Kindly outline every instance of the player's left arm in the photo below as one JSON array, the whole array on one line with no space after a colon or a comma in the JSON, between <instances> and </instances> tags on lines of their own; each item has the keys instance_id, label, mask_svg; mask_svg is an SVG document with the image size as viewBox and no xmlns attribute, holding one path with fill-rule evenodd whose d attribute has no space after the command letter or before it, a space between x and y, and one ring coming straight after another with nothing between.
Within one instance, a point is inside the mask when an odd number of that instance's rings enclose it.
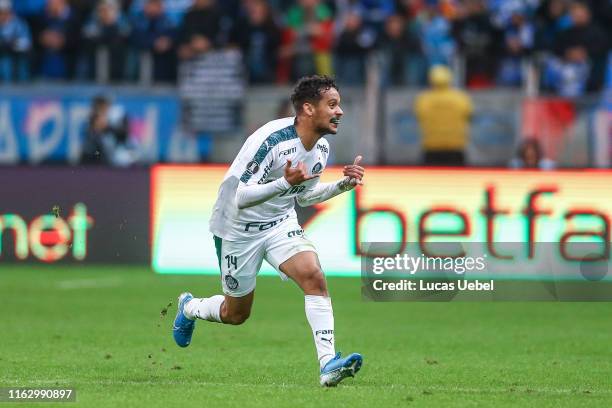
<instances>
[{"instance_id":1,"label":"player's left arm","mask_svg":"<svg viewBox=\"0 0 612 408\"><path fill-rule=\"evenodd\" d=\"M310 206L330 199L344 192L352 190L356 185L363 185L363 178L365 174L365 169L359 164L362 160L362 156L357 156L352 165L348 165L344 167L343 172L344 177L336 182L326 183L319 183L312 189L301 194L296 197L298 205L302 207Z\"/></svg>"}]
</instances>

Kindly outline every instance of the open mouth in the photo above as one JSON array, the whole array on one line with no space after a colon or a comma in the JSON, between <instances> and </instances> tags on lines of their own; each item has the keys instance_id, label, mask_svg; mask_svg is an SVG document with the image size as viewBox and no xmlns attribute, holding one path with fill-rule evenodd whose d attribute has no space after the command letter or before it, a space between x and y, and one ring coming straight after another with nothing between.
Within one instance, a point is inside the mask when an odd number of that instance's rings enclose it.
<instances>
[{"instance_id":1,"label":"open mouth","mask_svg":"<svg viewBox=\"0 0 612 408\"><path fill-rule=\"evenodd\" d=\"M340 123L340 119L338 118L333 118L329 121L333 124L338 125Z\"/></svg>"}]
</instances>

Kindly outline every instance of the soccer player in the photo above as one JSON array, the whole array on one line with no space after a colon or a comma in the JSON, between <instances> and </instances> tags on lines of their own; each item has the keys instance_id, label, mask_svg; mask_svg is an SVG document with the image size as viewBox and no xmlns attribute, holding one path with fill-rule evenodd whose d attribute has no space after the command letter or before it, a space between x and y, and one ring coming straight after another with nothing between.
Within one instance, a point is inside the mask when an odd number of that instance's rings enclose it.
<instances>
[{"instance_id":1,"label":"soccer player","mask_svg":"<svg viewBox=\"0 0 612 408\"><path fill-rule=\"evenodd\" d=\"M242 324L249 317L253 301L257 274L264 259L276 269L284 280L291 277L304 292L306 316L312 330L320 367L320 383L324 386L335 386L345 378L354 375L361 368L362 356L356 352L345 357L335 352L333 310L326 283L313 243L306 237L298 222L294 206L296 200L300 206L307 206L322 202L362 184L365 169L360 166L361 156L357 156L353 164L344 167L342 179L331 183L319 183L319 177L326 165L329 153L329 144L323 136L337 133L342 113L338 88L333 79L325 76L308 76L298 81L291 98L297 116L274 120L261 127L248 138L227 172L221 185L210 222L219 264L224 295L217 295L206 298L194 298L190 292L182 293L178 300L178 311L174 322L173 335L177 344L183 348L190 344L196 319L235 325Z\"/></svg>"}]
</instances>

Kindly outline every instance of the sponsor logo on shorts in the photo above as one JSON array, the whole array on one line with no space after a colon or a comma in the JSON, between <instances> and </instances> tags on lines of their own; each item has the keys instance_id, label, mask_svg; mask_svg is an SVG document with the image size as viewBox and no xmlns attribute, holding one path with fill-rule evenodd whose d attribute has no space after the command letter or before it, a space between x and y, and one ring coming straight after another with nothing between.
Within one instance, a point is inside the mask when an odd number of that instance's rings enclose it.
<instances>
[{"instance_id":1,"label":"sponsor logo on shorts","mask_svg":"<svg viewBox=\"0 0 612 408\"><path fill-rule=\"evenodd\" d=\"M287 233L288 237L303 236L304 232L303 229L297 229L299 230L290 231Z\"/></svg>"},{"instance_id":2,"label":"sponsor logo on shorts","mask_svg":"<svg viewBox=\"0 0 612 408\"><path fill-rule=\"evenodd\" d=\"M226 285L230 290L234 290L238 288L239 284L238 280L229 274L224 277Z\"/></svg>"},{"instance_id":3,"label":"sponsor logo on shorts","mask_svg":"<svg viewBox=\"0 0 612 408\"><path fill-rule=\"evenodd\" d=\"M290 217L289 216L288 214L282 218L275 220L267 222L252 222L246 223L245 227L245 231L250 231L254 230L261 231L267 230L279 224Z\"/></svg>"},{"instance_id":4,"label":"sponsor logo on shorts","mask_svg":"<svg viewBox=\"0 0 612 408\"><path fill-rule=\"evenodd\" d=\"M293 147L282 151L279 153L279 157L288 155L296 152L296 147Z\"/></svg>"},{"instance_id":5,"label":"sponsor logo on shorts","mask_svg":"<svg viewBox=\"0 0 612 408\"><path fill-rule=\"evenodd\" d=\"M315 336L320 334L325 335L329 335L327 334L333 335L334 331L333 329L328 329L326 330L318 330L315 332Z\"/></svg>"}]
</instances>

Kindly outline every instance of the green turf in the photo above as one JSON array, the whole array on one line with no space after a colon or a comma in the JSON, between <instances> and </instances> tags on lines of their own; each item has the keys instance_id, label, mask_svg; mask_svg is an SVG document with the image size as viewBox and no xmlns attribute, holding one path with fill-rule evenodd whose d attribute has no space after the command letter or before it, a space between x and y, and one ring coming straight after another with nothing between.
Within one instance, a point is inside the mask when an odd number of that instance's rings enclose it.
<instances>
[{"instance_id":1,"label":"green turf","mask_svg":"<svg viewBox=\"0 0 612 408\"><path fill-rule=\"evenodd\" d=\"M192 345L185 350L174 346L170 331L177 294L186 288L201 296L219 292L218 278L191 276L158 276L143 268L0 267L0 386L69 386L78 389L78 402L67 406L165 407L276 406L364 406L380 408L390 406L535 406L539 407L612 406L612 326L610 322L611 303L365 303L360 300L358 279L329 279L336 319L336 344L344 352L360 351L365 358L361 373L334 389L320 389L314 348L303 310L303 297L292 283L283 283L277 278L259 278L252 318L243 326L233 327L198 321ZM164 319L159 313L171 300L173 305Z\"/></svg>"}]
</instances>

